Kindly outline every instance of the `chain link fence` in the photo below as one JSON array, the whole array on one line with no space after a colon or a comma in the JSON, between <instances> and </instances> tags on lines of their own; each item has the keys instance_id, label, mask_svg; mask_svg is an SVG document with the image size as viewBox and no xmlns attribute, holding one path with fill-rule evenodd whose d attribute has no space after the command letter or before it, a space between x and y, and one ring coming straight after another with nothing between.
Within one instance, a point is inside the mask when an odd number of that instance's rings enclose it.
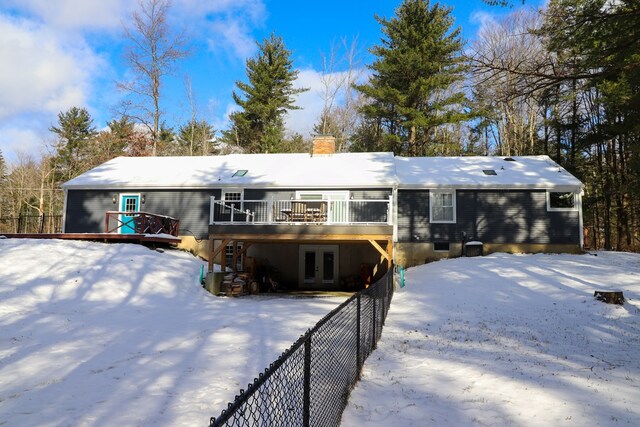
<instances>
[{"instance_id":1,"label":"chain link fence","mask_svg":"<svg viewBox=\"0 0 640 427\"><path fill-rule=\"evenodd\" d=\"M363 363L377 345L393 294L393 269L390 269L378 282L354 295L327 315L303 335L286 351L238 395L219 416L210 418L210 427L229 426L338 426L352 388L359 378Z\"/></svg>"}]
</instances>

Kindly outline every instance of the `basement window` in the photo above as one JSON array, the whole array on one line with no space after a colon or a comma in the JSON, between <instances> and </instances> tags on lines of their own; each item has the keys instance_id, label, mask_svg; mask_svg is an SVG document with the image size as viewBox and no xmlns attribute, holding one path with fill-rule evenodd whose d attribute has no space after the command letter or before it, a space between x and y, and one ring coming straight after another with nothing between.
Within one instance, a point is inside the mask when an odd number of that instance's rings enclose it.
<instances>
[{"instance_id":1,"label":"basement window","mask_svg":"<svg viewBox=\"0 0 640 427\"><path fill-rule=\"evenodd\" d=\"M434 242L433 245L433 250L436 252L449 252L450 248L450 243L448 242Z\"/></svg>"},{"instance_id":2,"label":"basement window","mask_svg":"<svg viewBox=\"0 0 640 427\"><path fill-rule=\"evenodd\" d=\"M547 211L572 211L577 210L577 207L575 193L571 192L557 192L547 191Z\"/></svg>"},{"instance_id":3,"label":"basement window","mask_svg":"<svg viewBox=\"0 0 640 427\"><path fill-rule=\"evenodd\" d=\"M483 170L484 175L493 176L497 175L496 171L492 169L487 169L489 170Z\"/></svg>"}]
</instances>

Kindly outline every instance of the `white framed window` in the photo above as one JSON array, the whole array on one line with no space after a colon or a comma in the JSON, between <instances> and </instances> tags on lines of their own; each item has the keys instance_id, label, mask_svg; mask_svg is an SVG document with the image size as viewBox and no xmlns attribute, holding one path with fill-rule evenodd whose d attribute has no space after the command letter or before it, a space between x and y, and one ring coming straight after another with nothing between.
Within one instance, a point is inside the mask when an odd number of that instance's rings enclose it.
<instances>
[{"instance_id":1,"label":"white framed window","mask_svg":"<svg viewBox=\"0 0 640 427\"><path fill-rule=\"evenodd\" d=\"M456 223L456 195L455 190L430 190L430 223Z\"/></svg>"},{"instance_id":2,"label":"white framed window","mask_svg":"<svg viewBox=\"0 0 640 427\"><path fill-rule=\"evenodd\" d=\"M573 192L547 191L546 195L547 205L547 211L575 211L579 209L576 202L576 194Z\"/></svg>"},{"instance_id":3,"label":"white framed window","mask_svg":"<svg viewBox=\"0 0 640 427\"><path fill-rule=\"evenodd\" d=\"M243 242L237 242L236 245L238 253L235 266L232 265L233 261L233 243L229 243L225 248L226 266L232 267L237 271L242 271L244 254L240 254L243 247Z\"/></svg>"},{"instance_id":4,"label":"white framed window","mask_svg":"<svg viewBox=\"0 0 640 427\"><path fill-rule=\"evenodd\" d=\"M232 206L239 210L243 210L243 189L222 189L222 200L225 206L223 208L222 213L229 213L232 211L228 206Z\"/></svg>"}]
</instances>

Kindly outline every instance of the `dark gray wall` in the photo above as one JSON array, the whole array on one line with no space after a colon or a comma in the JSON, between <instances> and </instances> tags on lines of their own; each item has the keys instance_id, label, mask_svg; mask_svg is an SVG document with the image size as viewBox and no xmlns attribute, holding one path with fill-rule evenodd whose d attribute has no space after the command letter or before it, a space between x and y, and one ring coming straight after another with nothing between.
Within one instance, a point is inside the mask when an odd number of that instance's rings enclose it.
<instances>
[{"instance_id":1,"label":"dark gray wall","mask_svg":"<svg viewBox=\"0 0 640 427\"><path fill-rule=\"evenodd\" d=\"M275 200L289 200L296 197L295 196L296 191L303 191L305 190L289 189L244 189L244 200L269 200L272 198ZM337 189L309 189L309 191L325 191L329 192L334 191L350 191L350 196L355 199L372 200L386 200L392 193L391 189Z\"/></svg>"},{"instance_id":2,"label":"dark gray wall","mask_svg":"<svg viewBox=\"0 0 640 427\"><path fill-rule=\"evenodd\" d=\"M208 237L210 197L214 195L217 201L221 199L221 189L203 190L186 190L112 189L110 190L69 190L66 209L66 226L65 231L70 233L75 232L104 232L105 215L106 211L117 211L119 207L119 193L139 193L145 195L145 203L139 207L141 211L174 217L180 220L180 235L194 235L199 239ZM244 200L288 200L295 195L295 189L272 190L256 189L244 189ZM386 199L391 193L391 189L367 189L365 190L350 190L355 199ZM111 201L114 195L116 199L116 205Z\"/></svg>"},{"instance_id":3,"label":"dark gray wall","mask_svg":"<svg viewBox=\"0 0 640 427\"><path fill-rule=\"evenodd\" d=\"M549 244L579 244L579 211L548 212L546 208L546 192L542 190L513 191L509 190L456 190L456 212L457 220L455 224L429 224L429 190L398 190L398 241L403 242L430 242L439 241L460 242L464 231L468 240L479 240L486 243L526 243Z\"/></svg>"},{"instance_id":4,"label":"dark gray wall","mask_svg":"<svg viewBox=\"0 0 640 427\"><path fill-rule=\"evenodd\" d=\"M139 193L145 195L145 203L140 206L141 211L162 215L166 215L180 220L180 235L194 235L199 239L208 237L208 232L210 197L220 198L220 190L155 190L135 189L115 190L68 190L66 213L65 232L104 232L105 215L106 211L117 211L119 207L119 193ZM116 199L116 203L111 202L114 195Z\"/></svg>"}]
</instances>

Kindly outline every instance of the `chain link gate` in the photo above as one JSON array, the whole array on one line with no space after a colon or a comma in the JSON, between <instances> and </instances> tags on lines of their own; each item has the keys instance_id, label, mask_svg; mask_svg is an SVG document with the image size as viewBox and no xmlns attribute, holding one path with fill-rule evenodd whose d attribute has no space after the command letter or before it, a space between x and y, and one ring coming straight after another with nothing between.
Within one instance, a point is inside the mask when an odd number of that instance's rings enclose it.
<instances>
[{"instance_id":1,"label":"chain link gate","mask_svg":"<svg viewBox=\"0 0 640 427\"><path fill-rule=\"evenodd\" d=\"M287 350L237 396L219 416L210 418L210 427L229 426L338 426L352 388L359 378L364 361L375 348L380 337L393 294L393 267L382 278L370 287L355 294L328 314L302 336Z\"/></svg>"}]
</instances>

